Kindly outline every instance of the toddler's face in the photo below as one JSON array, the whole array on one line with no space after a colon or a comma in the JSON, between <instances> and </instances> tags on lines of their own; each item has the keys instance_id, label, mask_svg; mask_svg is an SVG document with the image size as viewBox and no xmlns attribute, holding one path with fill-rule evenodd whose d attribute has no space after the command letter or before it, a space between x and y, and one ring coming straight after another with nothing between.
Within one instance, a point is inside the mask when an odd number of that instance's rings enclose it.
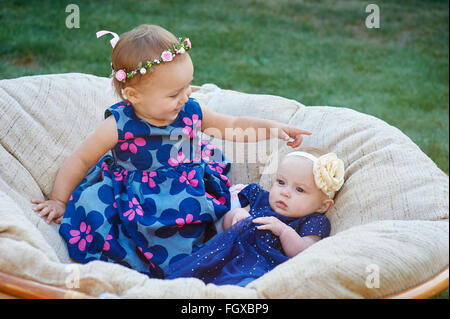
<instances>
[{"instance_id":1,"label":"toddler's face","mask_svg":"<svg viewBox=\"0 0 450 319\"><path fill-rule=\"evenodd\" d=\"M154 72L150 74L146 74L144 78L135 89L138 91L137 102L131 101L137 115L153 124L159 126L171 124L176 119L181 108L188 100L191 93L191 89L190 85L193 79L194 68L190 56L186 53L174 57L173 61L160 65L154 67Z\"/></svg>"},{"instance_id":2,"label":"toddler's face","mask_svg":"<svg viewBox=\"0 0 450 319\"><path fill-rule=\"evenodd\" d=\"M315 185L313 173L313 162L307 158L296 156L288 156L282 160L277 171L276 180L271 189L269 195L269 204L274 211L285 216L297 218L308 215L315 212L324 212L330 207L326 205L333 201L319 189Z\"/></svg>"}]
</instances>

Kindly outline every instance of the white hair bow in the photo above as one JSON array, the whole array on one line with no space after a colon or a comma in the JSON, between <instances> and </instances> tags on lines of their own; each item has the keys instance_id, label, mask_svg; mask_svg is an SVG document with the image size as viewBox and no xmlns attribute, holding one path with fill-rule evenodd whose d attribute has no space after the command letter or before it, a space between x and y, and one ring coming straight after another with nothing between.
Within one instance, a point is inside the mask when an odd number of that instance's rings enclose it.
<instances>
[{"instance_id":1,"label":"white hair bow","mask_svg":"<svg viewBox=\"0 0 450 319\"><path fill-rule=\"evenodd\" d=\"M96 32L96 37L98 38L106 34L111 34L113 35L113 39L110 40L110 42L113 49L119 40L121 38L116 33L109 31L105 30L101 30L101 31Z\"/></svg>"}]
</instances>

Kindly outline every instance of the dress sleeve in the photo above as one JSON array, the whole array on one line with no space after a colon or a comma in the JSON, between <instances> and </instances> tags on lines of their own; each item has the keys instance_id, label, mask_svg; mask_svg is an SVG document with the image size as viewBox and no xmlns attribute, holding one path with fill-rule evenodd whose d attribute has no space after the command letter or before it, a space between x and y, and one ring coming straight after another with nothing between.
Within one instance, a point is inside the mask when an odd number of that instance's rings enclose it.
<instances>
[{"instance_id":1,"label":"dress sleeve","mask_svg":"<svg viewBox=\"0 0 450 319\"><path fill-rule=\"evenodd\" d=\"M314 213L307 219L298 227L297 231L302 237L311 235L315 235L319 236L323 238L328 237L330 233L331 227L330 223L328 219L325 215L318 213Z\"/></svg>"},{"instance_id":2,"label":"dress sleeve","mask_svg":"<svg viewBox=\"0 0 450 319\"><path fill-rule=\"evenodd\" d=\"M255 204L256 200L261 192L264 191L258 184L250 184L244 188L238 193L238 197L241 207L245 207L250 204L251 207Z\"/></svg>"},{"instance_id":3,"label":"dress sleeve","mask_svg":"<svg viewBox=\"0 0 450 319\"><path fill-rule=\"evenodd\" d=\"M125 102L121 101L111 106L107 109L105 110L104 115L104 119L108 118L110 115L114 115L116 121L119 121L120 115L117 109L124 108L128 105Z\"/></svg>"}]
</instances>

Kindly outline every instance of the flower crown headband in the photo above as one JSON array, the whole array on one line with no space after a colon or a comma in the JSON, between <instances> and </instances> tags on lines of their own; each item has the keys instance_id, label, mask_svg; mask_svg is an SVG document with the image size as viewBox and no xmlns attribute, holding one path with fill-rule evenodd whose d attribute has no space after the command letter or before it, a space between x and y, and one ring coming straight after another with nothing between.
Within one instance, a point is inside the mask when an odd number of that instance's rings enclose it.
<instances>
[{"instance_id":1,"label":"flower crown headband","mask_svg":"<svg viewBox=\"0 0 450 319\"><path fill-rule=\"evenodd\" d=\"M112 69L111 77L115 78L117 81L125 83L127 79L131 78L138 74L146 74L147 70L154 71L153 66L163 64L172 61L175 56L179 54L182 54L190 50L192 46L189 38L179 38L179 43L174 44L172 49L170 49L163 51L159 58L155 59L152 61L149 60L145 62L140 61L137 68L129 72L122 69L116 70ZM98 38L106 34L112 34L114 38L110 42L112 47L114 48L120 38L116 33L109 31L103 30L96 33L97 38Z\"/></svg>"},{"instance_id":2,"label":"flower crown headband","mask_svg":"<svg viewBox=\"0 0 450 319\"><path fill-rule=\"evenodd\" d=\"M311 154L306 152L295 151L287 154L286 156L299 156L304 157L310 159L314 163L313 167L313 171L314 179L316 186L330 198L333 199L336 193L342 186L344 182L344 173L345 173L343 161L337 157L335 153L330 153L323 155L318 158Z\"/></svg>"}]
</instances>

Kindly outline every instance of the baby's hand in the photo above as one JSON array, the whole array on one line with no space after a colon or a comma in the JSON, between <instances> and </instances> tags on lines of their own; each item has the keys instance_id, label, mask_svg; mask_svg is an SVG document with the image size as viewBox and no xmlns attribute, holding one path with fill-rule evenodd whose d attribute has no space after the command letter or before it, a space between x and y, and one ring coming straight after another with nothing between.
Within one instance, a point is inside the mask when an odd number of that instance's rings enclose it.
<instances>
[{"instance_id":1,"label":"baby's hand","mask_svg":"<svg viewBox=\"0 0 450 319\"><path fill-rule=\"evenodd\" d=\"M232 220L232 224L230 225L233 225L241 220L246 218L250 216L251 216L247 210L243 208L236 208L235 211L236 211L234 215Z\"/></svg>"},{"instance_id":2,"label":"baby's hand","mask_svg":"<svg viewBox=\"0 0 450 319\"><path fill-rule=\"evenodd\" d=\"M48 215L46 222L49 223L54 220L56 223L60 224L62 220L65 210L66 204L61 201L57 200L48 200L46 201L42 200L32 199L30 203L37 204L36 206L32 208L37 214L38 212L40 217L44 217Z\"/></svg>"},{"instance_id":3,"label":"baby's hand","mask_svg":"<svg viewBox=\"0 0 450 319\"><path fill-rule=\"evenodd\" d=\"M303 139L303 135L311 135L312 133L308 131L300 129L294 126L288 125L281 125L278 130L278 135L277 137L286 141L288 141L287 145L292 147L293 148L297 147L302 143Z\"/></svg>"},{"instance_id":4,"label":"baby's hand","mask_svg":"<svg viewBox=\"0 0 450 319\"><path fill-rule=\"evenodd\" d=\"M279 237L283 232L287 226L286 224L280 221L280 220L273 216L268 216L270 217L259 217L254 219L252 223L264 224L260 226L257 226L257 229L262 230L268 230L272 231L273 234Z\"/></svg>"}]
</instances>

